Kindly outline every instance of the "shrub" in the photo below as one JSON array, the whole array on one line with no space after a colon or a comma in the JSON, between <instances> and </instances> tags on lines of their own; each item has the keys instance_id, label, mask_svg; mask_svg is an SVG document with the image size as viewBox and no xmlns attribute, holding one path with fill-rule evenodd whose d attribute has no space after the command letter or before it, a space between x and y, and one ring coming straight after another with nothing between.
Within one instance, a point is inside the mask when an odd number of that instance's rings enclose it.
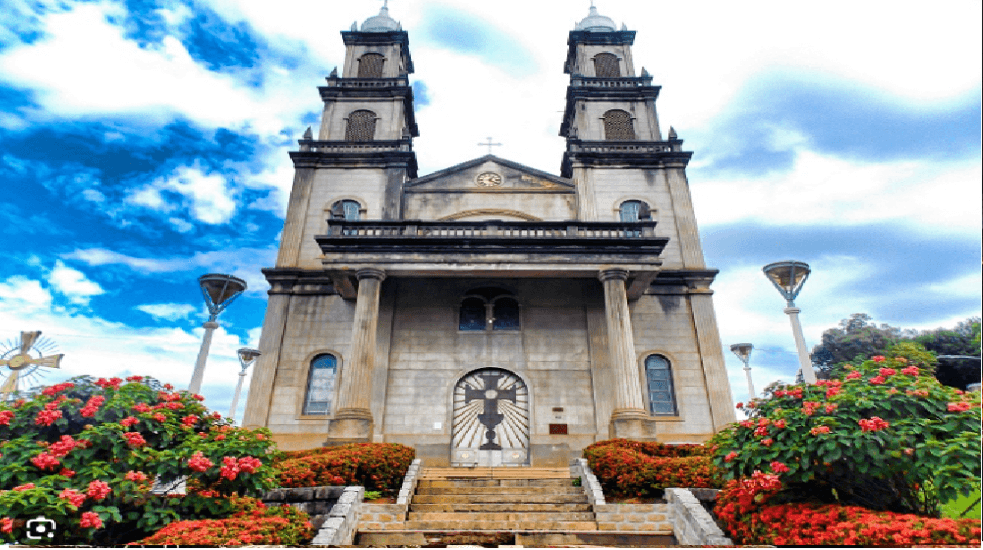
<instances>
[{"instance_id":1,"label":"shrub","mask_svg":"<svg viewBox=\"0 0 983 550\"><path fill-rule=\"evenodd\" d=\"M100 379L81 377L46 388L31 398L0 406L0 541L24 541L26 521L40 515L57 523L56 538L46 541L53 544L117 545L146 536L174 520L219 516L229 511L229 500L213 497L234 494L256 494L273 486L272 441L267 430L250 431L232 427L216 413L209 415L202 398L143 377ZM166 485L186 475L190 486L205 488L181 498L155 495L150 491L156 479Z\"/></svg>"},{"instance_id":2,"label":"shrub","mask_svg":"<svg viewBox=\"0 0 983 550\"><path fill-rule=\"evenodd\" d=\"M654 442L641 442L617 439L596 443L584 449L584 455L606 494L617 497L662 497L665 487L720 487L721 481L703 445L684 445L672 446Z\"/></svg>"},{"instance_id":3,"label":"shrub","mask_svg":"<svg viewBox=\"0 0 983 550\"><path fill-rule=\"evenodd\" d=\"M971 519L959 520L929 518L910 514L872 511L861 507L811 503L771 504L783 487L777 474L767 474L757 471L749 478L728 481L725 487L718 495L714 511L736 543L748 545L805 546L888 546L901 547L917 545L980 545L980 521Z\"/></svg>"},{"instance_id":4,"label":"shrub","mask_svg":"<svg viewBox=\"0 0 983 550\"><path fill-rule=\"evenodd\" d=\"M414 449L403 445L384 443L357 443L336 447L319 448L308 451L285 452L275 463L279 485L283 487L306 487L332 485L359 485L370 491L378 491L384 495L393 495L397 493L415 454Z\"/></svg>"},{"instance_id":5,"label":"shrub","mask_svg":"<svg viewBox=\"0 0 983 550\"><path fill-rule=\"evenodd\" d=\"M843 379L820 380L817 384L792 386L776 390L771 398L748 403L749 418L714 436L715 463L730 479L750 477L755 471L767 471L773 462L789 470L782 475L784 502L814 501L862 506L870 509L938 516L940 503L972 491L980 475L980 393L967 394L939 384L917 360L902 356L891 358L876 356L857 367L847 366Z\"/></svg>"},{"instance_id":6,"label":"shrub","mask_svg":"<svg viewBox=\"0 0 983 550\"><path fill-rule=\"evenodd\" d=\"M173 522L153 535L130 545L168 546L197 546L201 547L275 545L300 546L308 544L314 536L314 531L307 514L287 505L268 507L256 499L241 499L235 503L236 510L231 517L222 519L183 521Z\"/></svg>"}]
</instances>

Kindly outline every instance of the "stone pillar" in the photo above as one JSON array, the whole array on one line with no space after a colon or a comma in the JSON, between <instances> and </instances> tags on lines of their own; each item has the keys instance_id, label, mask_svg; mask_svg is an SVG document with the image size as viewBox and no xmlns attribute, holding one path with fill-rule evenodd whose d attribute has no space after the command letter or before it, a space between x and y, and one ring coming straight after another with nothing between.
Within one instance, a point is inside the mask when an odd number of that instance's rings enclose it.
<instances>
[{"instance_id":1,"label":"stone pillar","mask_svg":"<svg viewBox=\"0 0 983 550\"><path fill-rule=\"evenodd\" d=\"M646 427L649 416L645 410L639 371L637 364L626 290L627 271L618 267L600 271L599 277L603 286L610 358L610 365L613 378L614 410L611 417L611 437L639 439L649 436Z\"/></svg>"},{"instance_id":2,"label":"stone pillar","mask_svg":"<svg viewBox=\"0 0 983 550\"><path fill-rule=\"evenodd\" d=\"M358 271L357 276L359 283L352 336L351 357L342 374L337 408L329 427L329 444L357 441L371 441L373 424L373 417L371 411L372 379L376 349L376 336L378 321L381 283L385 278L385 273L379 269L366 268Z\"/></svg>"},{"instance_id":3,"label":"stone pillar","mask_svg":"<svg viewBox=\"0 0 983 550\"><path fill-rule=\"evenodd\" d=\"M705 268L704 258L698 230L697 223L686 176L684 163L668 163L665 171L678 233L684 269L701 269Z\"/></svg>"},{"instance_id":4,"label":"stone pillar","mask_svg":"<svg viewBox=\"0 0 983 550\"><path fill-rule=\"evenodd\" d=\"M285 330L291 296L289 294L271 293L268 298L268 302L258 349L261 353L256 362L251 379L242 426L248 428L267 427L269 418L273 392Z\"/></svg>"},{"instance_id":5,"label":"stone pillar","mask_svg":"<svg viewBox=\"0 0 983 550\"><path fill-rule=\"evenodd\" d=\"M733 402L718 329L712 302L713 291L709 289L709 280L691 283L689 296L703 370L713 427L714 432L721 430L728 424L736 420Z\"/></svg>"},{"instance_id":6,"label":"stone pillar","mask_svg":"<svg viewBox=\"0 0 983 550\"><path fill-rule=\"evenodd\" d=\"M315 171L308 167L302 168L298 166L296 170L282 233L280 246L276 263L276 267L295 267L301 264L301 251L303 247L304 230Z\"/></svg>"}]
</instances>

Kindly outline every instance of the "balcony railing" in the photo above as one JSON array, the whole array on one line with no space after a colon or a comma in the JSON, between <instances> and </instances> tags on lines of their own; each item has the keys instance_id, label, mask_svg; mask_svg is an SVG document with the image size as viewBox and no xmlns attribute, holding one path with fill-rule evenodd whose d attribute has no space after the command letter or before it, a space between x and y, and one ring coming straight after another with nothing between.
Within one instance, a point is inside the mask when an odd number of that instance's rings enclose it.
<instances>
[{"instance_id":1,"label":"balcony railing","mask_svg":"<svg viewBox=\"0 0 983 550\"><path fill-rule=\"evenodd\" d=\"M571 78L571 86L576 87L615 88L638 88L651 86L652 76L641 77L606 78L594 77L575 76Z\"/></svg>"},{"instance_id":2,"label":"balcony railing","mask_svg":"<svg viewBox=\"0 0 983 550\"><path fill-rule=\"evenodd\" d=\"M333 141L299 140L300 150L321 153L372 153L395 152L412 152L411 142L407 140L353 142L349 141Z\"/></svg>"},{"instance_id":3,"label":"balcony railing","mask_svg":"<svg viewBox=\"0 0 983 550\"><path fill-rule=\"evenodd\" d=\"M599 154L618 153L646 154L671 152L681 150L681 142L676 143L672 142L632 141L569 141L568 146L568 152L577 153L595 153Z\"/></svg>"},{"instance_id":4,"label":"balcony railing","mask_svg":"<svg viewBox=\"0 0 983 550\"><path fill-rule=\"evenodd\" d=\"M358 88L362 89L383 88L402 86L409 86L408 78L404 77L398 78L327 78L327 87Z\"/></svg>"},{"instance_id":5,"label":"balcony railing","mask_svg":"<svg viewBox=\"0 0 983 550\"><path fill-rule=\"evenodd\" d=\"M624 222L511 222L494 220L488 221L420 221L416 220L396 221L366 221L328 220L328 236L351 239L405 238L414 239L537 240L585 240L639 240L656 238L654 232L656 222L650 221L629 223Z\"/></svg>"}]
</instances>

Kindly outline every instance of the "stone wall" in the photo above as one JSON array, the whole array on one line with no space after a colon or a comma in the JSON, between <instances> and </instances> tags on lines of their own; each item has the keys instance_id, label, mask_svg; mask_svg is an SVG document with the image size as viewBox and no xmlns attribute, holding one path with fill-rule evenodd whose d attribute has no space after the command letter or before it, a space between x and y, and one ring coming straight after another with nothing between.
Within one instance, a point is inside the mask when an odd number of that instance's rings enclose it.
<instances>
[{"instance_id":1,"label":"stone wall","mask_svg":"<svg viewBox=\"0 0 983 550\"><path fill-rule=\"evenodd\" d=\"M665 492L671 514L672 529L679 545L690 546L733 546L733 543L717 525L712 517L701 504L701 500L715 500L717 491L709 489L691 489L669 488Z\"/></svg>"},{"instance_id":2,"label":"stone wall","mask_svg":"<svg viewBox=\"0 0 983 550\"><path fill-rule=\"evenodd\" d=\"M642 532L660 534L673 534L673 525L670 518L669 505L664 503L654 504L594 504L594 510L599 531Z\"/></svg>"},{"instance_id":3,"label":"stone wall","mask_svg":"<svg viewBox=\"0 0 983 550\"><path fill-rule=\"evenodd\" d=\"M359 510L364 494L364 487L310 487L298 488L277 489L267 492L261 500L269 506L288 504L310 515L312 524L317 533L311 545L328 545L332 546L351 545L359 517Z\"/></svg>"}]
</instances>

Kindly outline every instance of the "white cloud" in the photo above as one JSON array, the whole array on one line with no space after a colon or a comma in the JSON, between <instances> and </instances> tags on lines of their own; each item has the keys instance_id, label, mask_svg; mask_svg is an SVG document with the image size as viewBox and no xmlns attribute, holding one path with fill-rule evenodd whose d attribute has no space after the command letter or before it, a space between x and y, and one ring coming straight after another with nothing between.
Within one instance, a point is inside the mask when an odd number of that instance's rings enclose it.
<instances>
[{"instance_id":1,"label":"white cloud","mask_svg":"<svg viewBox=\"0 0 983 550\"><path fill-rule=\"evenodd\" d=\"M21 276L14 276L0 283L0 302L6 303L5 308L12 312L16 311L26 317L30 316L33 311L49 306L52 302L52 296L48 290L41 286L40 282Z\"/></svg>"},{"instance_id":2,"label":"white cloud","mask_svg":"<svg viewBox=\"0 0 983 550\"><path fill-rule=\"evenodd\" d=\"M168 321L175 321L188 318L192 313L196 312L198 308L189 304L164 303L160 304L146 304L137 306L134 308L152 316L156 319L160 319Z\"/></svg>"},{"instance_id":3,"label":"white cloud","mask_svg":"<svg viewBox=\"0 0 983 550\"><path fill-rule=\"evenodd\" d=\"M196 253L189 257L151 258L140 258L126 255L110 250L99 248L79 249L63 257L78 260L93 266L120 265L145 273L200 273L213 272L230 274L246 280L248 287L247 292L255 294L264 293L268 285L260 270L261 267L273 265L277 252L275 247L263 249L252 249L222 250Z\"/></svg>"},{"instance_id":4,"label":"white cloud","mask_svg":"<svg viewBox=\"0 0 983 550\"><path fill-rule=\"evenodd\" d=\"M701 181L692 187L694 204L702 227L754 219L777 225L853 225L902 220L910 227L936 231L979 232L981 222L979 206L983 197L979 184L983 171L978 163L959 163L904 161L873 163L847 160L800 149L789 172L753 177L721 177Z\"/></svg>"},{"instance_id":5,"label":"white cloud","mask_svg":"<svg viewBox=\"0 0 983 550\"><path fill-rule=\"evenodd\" d=\"M62 261L58 260L49 275L48 280L53 288L72 302L78 304L88 304L91 297L103 294L106 292L99 284L88 279L84 273L73 268L66 266Z\"/></svg>"}]
</instances>

